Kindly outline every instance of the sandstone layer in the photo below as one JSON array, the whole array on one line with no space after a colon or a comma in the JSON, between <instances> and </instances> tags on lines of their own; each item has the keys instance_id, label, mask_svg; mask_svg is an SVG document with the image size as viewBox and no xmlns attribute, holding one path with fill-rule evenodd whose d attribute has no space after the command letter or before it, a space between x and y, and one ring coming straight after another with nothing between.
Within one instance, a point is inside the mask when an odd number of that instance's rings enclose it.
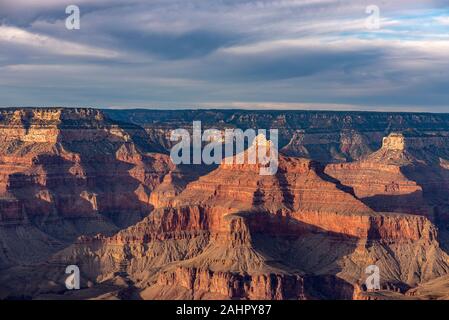
<instances>
[{"instance_id":1,"label":"sandstone layer","mask_svg":"<svg viewBox=\"0 0 449 320\"><path fill-rule=\"evenodd\" d=\"M329 299L432 298L432 291L440 298L446 297L444 290L449 267L449 258L445 252L447 193L448 146L442 134L394 133L383 139L383 119L370 114L372 135L362 131L368 116L355 114L347 117L336 114L296 114L291 117L271 113L264 117L236 112L222 116L220 112L208 111L203 116L210 126L284 126L282 151L278 159L278 169L275 175L261 175L262 162L237 164L238 154L218 167L190 166L173 166L168 155L160 153L170 147L166 137L174 122L162 112L159 119L146 119L146 131L138 125L141 117L129 123L131 111L119 117L113 112L106 113L92 109L9 109L1 111L0 194L0 298L81 299ZM447 123L445 117L429 120L424 115L415 117L387 118L392 128L402 123L413 123L425 132L440 125L442 133ZM65 267L71 264L79 265L81 272L81 291L69 291L64 287ZM367 292L365 269L371 265L379 266L382 291ZM271 148L270 142L259 138L243 154L245 160L263 144ZM186 115L183 124L187 127L190 113L183 111ZM295 126L295 122L307 127L305 132ZM314 158L327 162L341 162L323 165Z\"/></svg>"},{"instance_id":2,"label":"sandstone layer","mask_svg":"<svg viewBox=\"0 0 449 320\"><path fill-rule=\"evenodd\" d=\"M259 176L260 164L223 164L216 170L193 181L175 192L166 192L174 180L171 173L164 181L162 189L166 200L140 222L111 236L82 237L73 245L53 257L53 264L78 264L85 276L94 283L107 283L119 275L131 283L140 297L149 299L279 299L362 298L366 267L374 263L380 267L383 288L404 292L413 286L445 274L448 270L448 257L439 247L437 230L425 216L399 213L375 212L356 198L351 189L346 188L325 173L323 167L310 160L280 156L278 173L273 176Z\"/></svg>"},{"instance_id":3,"label":"sandstone layer","mask_svg":"<svg viewBox=\"0 0 449 320\"><path fill-rule=\"evenodd\" d=\"M164 175L174 168L169 160L168 156L152 152L151 147L144 139L145 133L141 128L132 125L122 126L106 118L102 112L92 109L7 109L0 112L0 227L7 237L3 237L2 244L4 255L3 264L11 264L30 261L18 246L27 244L38 248L30 256L47 256L49 249L55 245L60 248L65 244L70 244L77 236L100 233L111 233L120 228L133 224L149 213L152 208L149 199L151 191L161 182Z\"/></svg>"}]
</instances>

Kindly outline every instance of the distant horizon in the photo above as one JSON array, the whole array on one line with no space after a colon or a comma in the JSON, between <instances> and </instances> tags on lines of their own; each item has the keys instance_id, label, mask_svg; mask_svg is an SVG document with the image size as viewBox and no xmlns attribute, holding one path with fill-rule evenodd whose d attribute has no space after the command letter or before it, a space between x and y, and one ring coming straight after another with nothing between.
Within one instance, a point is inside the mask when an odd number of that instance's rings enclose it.
<instances>
[{"instance_id":1,"label":"distant horizon","mask_svg":"<svg viewBox=\"0 0 449 320\"><path fill-rule=\"evenodd\" d=\"M444 111L436 112L428 111L386 110L379 110L339 109L340 110L332 109L315 109L309 108L299 109L263 108L221 107L206 107L206 106L198 108L192 107L167 108L161 107L121 107L117 106L109 107L85 106L62 106L53 105L49 106L0 106L0 109L91 109L108 111L106 110L129 111L165 111L169 112L182 111L234 111L257 112L318 112L341 113L369 113L392 114L422 114L449 115L449 111L445 112Z\"/></svg>"}]
</instances>

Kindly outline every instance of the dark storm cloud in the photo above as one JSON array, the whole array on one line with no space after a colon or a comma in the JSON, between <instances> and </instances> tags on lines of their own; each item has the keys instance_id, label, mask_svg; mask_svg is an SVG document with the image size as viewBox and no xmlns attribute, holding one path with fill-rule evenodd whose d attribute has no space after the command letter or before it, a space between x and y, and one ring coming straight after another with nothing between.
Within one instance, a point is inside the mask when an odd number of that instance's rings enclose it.
<instances>
[{"instance_id":1,"label":"dark storm cloud","mask_svg":"<svg viewBox=\"0 0 449 320\"><path fill-rule=\"evenodd\" d=\"M327 50L302 47L294 50L290 49L278 50L266 55L262 54L238 55L217 54L204 61L205 66L201 69L198 66L197 73L206 80L212 78L216 81L254 82L280 80L309 77L315 75L325 72L339 72L350 75L351 70L371 64L379 63L384 52L380 49L364 50Z\"/></svg>"},{"instance_id":2,"label":"dark storm cloud","mask_svg":"<svg viewBox=\"0 0 449 320\"><path fill-rule=\"evenodd\" d=\"M173 34L155 33L151 34L145 33L137 33L130 31L116 32L112 34L119 44L128 50L134 50L138 52L147 53L162 59L180 59L200 57L205 56L224 46L230 45L237 40L235 36L214 32L210 32L206 30L196 30L180 34Z\"/></svg>"}]
</instances>

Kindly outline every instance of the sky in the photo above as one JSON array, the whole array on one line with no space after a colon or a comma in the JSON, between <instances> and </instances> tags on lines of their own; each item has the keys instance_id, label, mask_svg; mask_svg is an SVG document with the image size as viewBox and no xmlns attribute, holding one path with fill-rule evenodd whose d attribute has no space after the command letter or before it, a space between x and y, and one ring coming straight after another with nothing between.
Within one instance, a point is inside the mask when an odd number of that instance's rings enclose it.
<instances>
[{"instance_id":1,"label":"sky","mask_svg":"<svg viewBox=\"0 0 449 320\"><path fill-rule=\"evenodd\" d=\"M449 112L449 0L256 0L17 0L0 0L0 106L48 106L116 108L155 108L159 109L194 108L296 109L397 111ZM79 6L80 14L80 30L67 30L66 25L66 8L69 4ZM379 29L373 28L373 12L366 13L368 5L379 8Z\"/></svg>"}]
</instances>

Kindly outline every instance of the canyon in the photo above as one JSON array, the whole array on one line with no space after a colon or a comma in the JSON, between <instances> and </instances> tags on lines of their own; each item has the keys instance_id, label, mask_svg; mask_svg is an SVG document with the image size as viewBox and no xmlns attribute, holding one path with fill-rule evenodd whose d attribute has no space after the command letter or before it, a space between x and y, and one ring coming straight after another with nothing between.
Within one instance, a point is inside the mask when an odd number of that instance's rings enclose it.
<instances>
[{"instance_id":1,"label":"canyon","mask_svg":"<svg viewBox=\"0 0 449 320\"><path fill-rule=\"evenodd\" d=\"M0 299L383 299L445 299L449 295L445 289L449 273L449 114L287 111L199 110L103 110L88 108L0 108ZM201 121L204 128L231 129L279 129L278 171L273 175L260 175L261 163L224 162L219 165L174 165L170 158L170 131L180 128L192 131L192 121ZM78 265L81 271L81 289L71 291L64 287L66 265ZM367 290L365 269L371 265L379 266L381 290ZM270 145L270 141L258 137L243 151L246 155L257 150L261 143Z\"/></svg>"}]
</instances>

